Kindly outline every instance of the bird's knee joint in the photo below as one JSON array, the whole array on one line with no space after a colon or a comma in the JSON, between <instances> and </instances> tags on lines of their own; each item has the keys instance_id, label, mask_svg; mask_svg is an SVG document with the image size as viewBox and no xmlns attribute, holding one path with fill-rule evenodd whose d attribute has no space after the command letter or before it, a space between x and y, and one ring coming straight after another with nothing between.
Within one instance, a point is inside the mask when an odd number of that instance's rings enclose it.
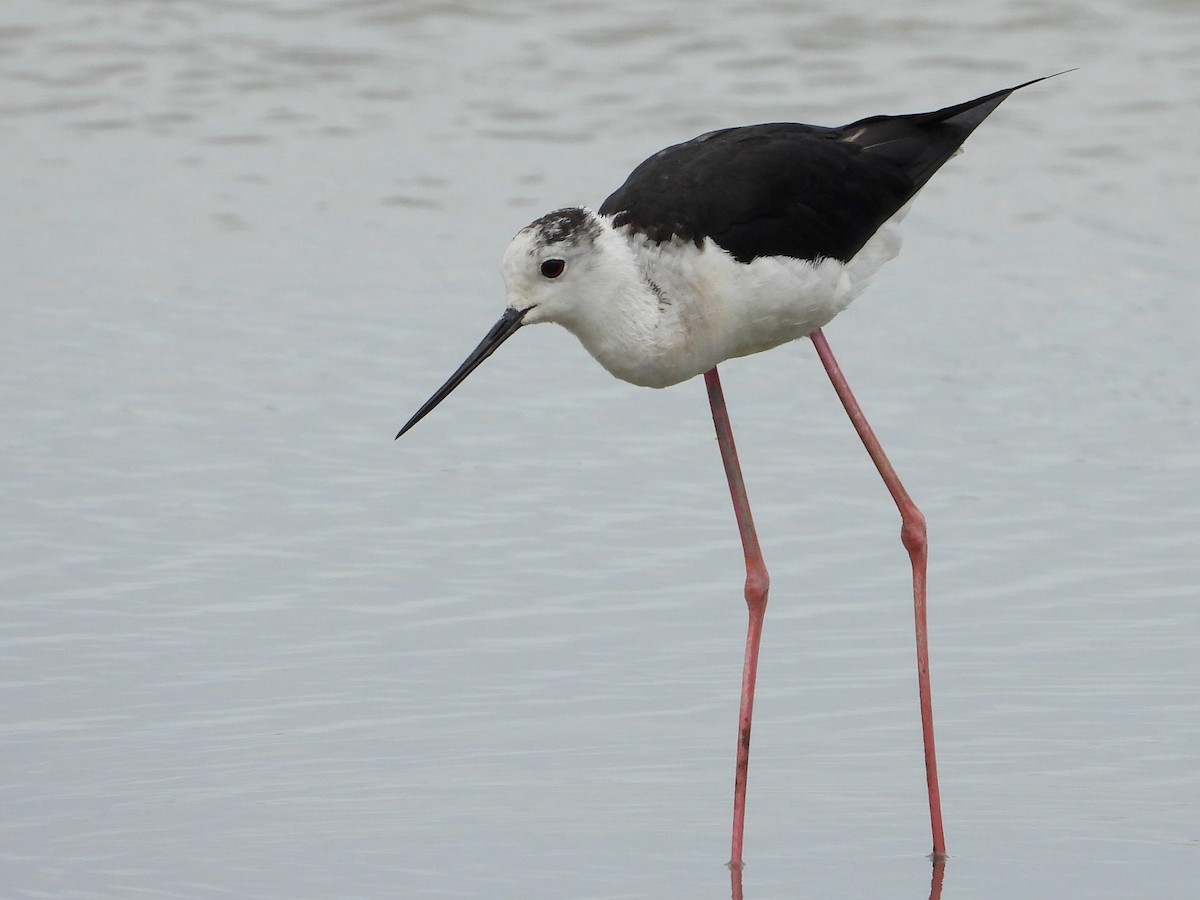
<instances>
[{"instance_id":1,"label":"bird's knee joint","mask_svg":"<svg viewBox=\"0 0 1200 900\"><path fill-rule=\"evenodd\" d=\"M745 585L745 597L748 604L753 607L765 605L769 590L769 576L765 571L748 573Z\"/></svg>"},{"instance_id":2,"label":"bird's knee joint","mask_svg":"<svg viewBox=\"0 0 1200 900\"><path fill-rule=\"evenodd\" d=\"M927 548L927 532L925 518L919 510L914 507L904 513L901 532L902 543L911 554L923 551Z\"/></svg>"}]
</instances>

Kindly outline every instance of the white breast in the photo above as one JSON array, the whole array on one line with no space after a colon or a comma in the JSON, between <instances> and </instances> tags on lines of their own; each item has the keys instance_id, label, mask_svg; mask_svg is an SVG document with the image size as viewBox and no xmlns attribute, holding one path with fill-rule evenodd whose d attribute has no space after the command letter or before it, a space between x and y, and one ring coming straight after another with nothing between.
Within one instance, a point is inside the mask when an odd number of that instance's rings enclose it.
<instances>
[{"instance_id":1,"label":"white breast","mask_svg":"<svg viewBox=\"0 0 1200 900\"><path fill-rule=\"evenodd\" d=\"M709 239L701 249L690 242L674 241L658 245L626 235L646 282L657 296L660 315L652 348L648 346L636 380L613 372L642 385L662 387L694 377L724 360L760 352L808 335L829 322L864 290L877 270L896 255L899 249L898 217L881 228L849 263L831 259L806 261L783 257L763 257L741 264Z\"/></svg>"}]
</instances>

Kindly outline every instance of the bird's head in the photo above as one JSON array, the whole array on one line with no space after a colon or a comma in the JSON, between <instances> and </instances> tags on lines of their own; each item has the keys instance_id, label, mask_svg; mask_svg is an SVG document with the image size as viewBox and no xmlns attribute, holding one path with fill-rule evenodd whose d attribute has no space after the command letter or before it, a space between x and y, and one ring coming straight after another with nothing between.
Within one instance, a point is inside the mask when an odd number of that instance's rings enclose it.
<instances>
[{"instance_id":1,"label":"bird's head","mask_svg":"<svg viewBox=\"0 0 1200 900\"><path fill-rule=\"evenodd\" d=\"M570 326L582 304L588 302L588 296L600 287L597 280L598 244L605 228L601 219L589 210L576 207L556 210L541 217L516 234L504 254L502 272L507 294L506 303L510 310L523 310L522 323L555 322Z\"/></svg>"},{"instance_id":2,"label":"bird's head","mask_svg":"<svg viewBox=\"0 0 1200 900\"><path fill-rule=\"evenodd\" d=\"M577 314L592 294L604 290L604 279L596 277L601 268L598 245L608 226L594 213L584 208L565 208L546 214L518 232L505 252L502 269L507 295L505 313L445 384L419 409L397 434L398 439L443 400L478 366L523 325L541 322L556 322L571 328L578 321Z\"/></svg>"}]
</instances>

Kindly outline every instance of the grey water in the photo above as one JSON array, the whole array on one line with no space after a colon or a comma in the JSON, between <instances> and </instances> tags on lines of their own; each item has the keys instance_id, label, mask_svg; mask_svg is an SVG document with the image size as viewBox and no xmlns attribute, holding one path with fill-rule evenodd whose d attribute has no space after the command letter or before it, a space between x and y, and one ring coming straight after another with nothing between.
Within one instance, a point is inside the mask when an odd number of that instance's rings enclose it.
<instances>
[{"instance_id":1,"label":"grey water","mask_svg":"<svg viewBox=\"0 0 1200 900\"><path fill-rule=\"evenodd\" d=\"M717 127L780 119L835 124L876 113L930 110L1065 68L1079 70L1014 94L921 194L906 222L904 251L826 332L877 431L929 521L932 672L948 847L943 899L1192 897L1200 880L1200 307L1196 294L1200 232L1200 7L1188 0L798 2L255 0L61 0L3 6L0 31L0 897L336 897L724 898L743 620L741 554L700 381L656 393L614 381L560 328L526 328L399 444L393 433L472 348L503 308L497 260L514 231L555 206L598 203L653 150ZM760 669L746 838L745 897L929 897L930 873L907 567L895 512L805 341L721 369L773 585Z\"/></svg>"}]
</instances>

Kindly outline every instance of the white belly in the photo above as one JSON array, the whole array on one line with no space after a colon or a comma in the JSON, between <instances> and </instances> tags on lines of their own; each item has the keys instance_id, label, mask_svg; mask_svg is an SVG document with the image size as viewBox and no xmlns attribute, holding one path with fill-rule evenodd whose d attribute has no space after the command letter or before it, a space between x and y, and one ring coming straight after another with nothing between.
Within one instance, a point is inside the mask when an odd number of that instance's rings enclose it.
<instances>
[{"instance_id":1,"label":"white belly","mask_svg":"<svg viewBox=\"0 0 1200 900\"><path fill-rule=\"evenodd\" d=\"M690 244L645 245L637 249L640 262L648 280L656 287L661 314L654 340L642 359L614 375L644 386L665 387L701 374L724 360L760 352L806 336L827 324L865 289L878 269L897 254L900 244L895 220L884 225L848 264L831 258L812 262L780 257L763 257L744 265L709 240L701 250Z\"/></svg>"}]
</instances>

